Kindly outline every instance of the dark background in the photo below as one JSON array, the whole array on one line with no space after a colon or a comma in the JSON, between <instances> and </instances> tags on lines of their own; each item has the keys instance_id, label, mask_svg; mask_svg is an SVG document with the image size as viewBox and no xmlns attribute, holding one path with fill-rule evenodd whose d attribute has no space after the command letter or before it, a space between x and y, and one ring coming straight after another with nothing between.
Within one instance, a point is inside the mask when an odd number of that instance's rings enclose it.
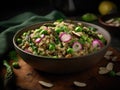
<instances>
[{"instance_id":1,"label":"dark background","mask_svg":"<svg viewBox=\"0 0 120 90\"><path fill-rule=\"evenodd\" d=\"M62 12L67 16L78 16L87 12L98 13L99 13L98 10L98 6L101 1L104 1L102 0L73 0L75 5L75 10L73 11L69 11L68 6L68 0L0 0L0 20L4 20L16 15L17 14L27 11L35 12L36 13L40 15L44 15L52 11L53 10L58 10ZM120 0L110 0L108 1L113 1L117 6L119 11L120 9Z\"/></svg>"},{"instance_id":2,"label":"dark background","mask_svg":"<svg viewBox=\"0 0 120 90\"><path fill-rule=\"evenodd\" d=\"M0 0L0 21L6 20L14 16L27 11L35 13L41 15L45 15L49 13L53 10L58 10L60 11L65 15L69 17L79 16L85 13L89 12L99 14L98 10L98 6L101 1L104 1L102 0L74 0L75 8L75 10L73 11L69 11L68 6L68 0ZM117 6L118 8L119 13L120 11L120 0L108 0L114 2ZM118 43L117 41L119 40L115 40L115 46L118 47ZM4 79L0 77L0 89L2 85L1 84L1 80ZM1 67L0 69L1 71Z\"/></svg>"}]
</instances>

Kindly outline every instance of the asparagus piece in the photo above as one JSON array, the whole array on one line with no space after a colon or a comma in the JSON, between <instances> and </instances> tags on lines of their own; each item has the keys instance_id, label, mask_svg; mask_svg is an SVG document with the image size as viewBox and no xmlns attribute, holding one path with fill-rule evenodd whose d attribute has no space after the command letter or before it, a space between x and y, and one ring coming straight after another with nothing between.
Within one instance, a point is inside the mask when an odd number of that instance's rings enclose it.
<instances>
[{"instance_id":1,"label":"asparagus piece","mask_svg":"<svg viewBox=\"0 0 120 90\"><path fill-rule=\"evenodd\" d=\"M10 90L10 89L12 86L15 86L14 80L15 81L15 77L13 70L7 61L7 60L3 60L3 64L6 67L6 73L5 73L5 77L4 77L4 88L5 88L5 90ZM11 90L12 90L12 89Z\"/></svg>"}]
</instances>

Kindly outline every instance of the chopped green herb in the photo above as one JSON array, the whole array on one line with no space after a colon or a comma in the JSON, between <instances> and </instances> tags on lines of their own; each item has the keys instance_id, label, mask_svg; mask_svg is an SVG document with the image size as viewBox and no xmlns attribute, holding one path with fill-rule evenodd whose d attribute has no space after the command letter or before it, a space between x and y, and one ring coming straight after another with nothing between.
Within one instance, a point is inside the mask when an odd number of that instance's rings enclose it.
<instances>
[{"instance_id":1,"label":"chopped green herb","mask_svg":"<svg viewBox=\"0 0 120 90\"><path fill-rule=\"evenodd\" d=\"M62 22L63 21L62 17L61 19L55 20L58 22Z\"/></svg>"},{"instance_id":2,"label":"chopped green herb","mask_svg":"<svg viewBox=\"0 0 120 90\"><path fill-rule=\"evenodd\" d=\"M75 28L76 33L77 32L81 32L83 29L83 28L79 26Z\"/></svg>"},{"instance_id":3,"label":"chopped green herb","mask_svg":"<svg viewBox=\"0 0 120 90\"><path fill-rule=\"evenodd\" d=\"M73 49L72 48L68 48L67 51L67 53L71 54L72 52L73 54Z\"/></svg>"},{"instance_id":4,"label":"chopped green herb","mask_svg":"<svg viewBox=\"0 0 120 90\"><path fill-rule=\"evenodd\" d=\"M3 64L6 68L6 71L4 81L4 86L7 86L12 83L12 85L15 78L15 76L13 70L9 64L7 60L3 60Z\"/></svg>"},{"instance_id":5,"label":"chopped green herb","mask_svg":"<svg viewBox=\"0 0 120 90\"><path fill-rule=\"evenodd\" d=\"M49 50L55 50L55 44L51 43L50 45L49 43Z\"/></svg>"},{"instance_id":6,"label":"chopped green herb","mask_svg":"<svg viewBox=\"0 0 120 90\"><path fill-rule=\"evenodd\" d=\"M81 38L77 41L80 42L81 44L85 44L85 40Z\"/></svg>"},{"instance_id":7,"label":"chopped green herb","mask_svg":"<svg viewBox=\"0 0 120 90\"><path fill-rule=\"evenodd\" d=\"M58 27L56 28L55 29L56 33L59 33L63 31L64 30Z\"/></svg>"},{"instance_id":8,"label":"chopped green herb","mask_svg":"<svg viewBox=\"0 0 120 90\"><path fill-rule=\"evenodd\" d=\"M47 34L47 30L42 30L41 29L40 34Z\"/></svg>"},{"instance_id":9,"label":"chopped green herb","mask_svg":"<svg viewBox=\"0 0 120 90\"><path fill-rule=\"evenodd\" d=\"M89 30L96 31L97 29L93 27L89 27Z\"/></svg>"},{"instance_id":10,"label":"chopped green herb","mask_svg":"<svg viewBox=\"0 0 120 90\"><path fill-rule=\"evenodd\" d=\"M53 58L58 58L58 56L53 56Z\"/></svg>"}]
</instances>

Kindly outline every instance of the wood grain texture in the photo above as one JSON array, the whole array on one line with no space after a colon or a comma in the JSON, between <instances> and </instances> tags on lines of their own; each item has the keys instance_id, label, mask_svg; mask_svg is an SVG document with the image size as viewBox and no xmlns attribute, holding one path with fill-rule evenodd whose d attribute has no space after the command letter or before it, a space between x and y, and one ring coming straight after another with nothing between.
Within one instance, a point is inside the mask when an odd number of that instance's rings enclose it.
<instances>
[{"instance_id":1,"label":"wood grain texture","mask_svg":"<svg viewBox=\"0 0 120 90\"><path fill-rule=\"evenodd\" d=\"M14 72L16 76L16 82L17 86L21 88L21 90L115 90L116 88L120 88L119 83L120 85L120 77L114 76L116 77L111 77L108 75L102 75L98 74L99 67L104 66L106 66L108 62L113 62L110 60L107 60L104 58L97 64L87 70L81 72L68 74L62 74L62 75L46 73L44 72L38 71L34 69L20 58L19 59L19 63L21 67L20 69L14 69ZM116 72L120 71L120 52L119 52L112 48L110 48L108 49L113 51L113 56L117 56L118 57L117 61L112 63L114 63L115 64L113 70ZM37 82L40 81L40 80L54 84L54 86L50 88L48 88L44 87ZM88 85L85 87L78 87L74 86L73 81L78 81L86 83Z\"/></svg>"}]
</instances>

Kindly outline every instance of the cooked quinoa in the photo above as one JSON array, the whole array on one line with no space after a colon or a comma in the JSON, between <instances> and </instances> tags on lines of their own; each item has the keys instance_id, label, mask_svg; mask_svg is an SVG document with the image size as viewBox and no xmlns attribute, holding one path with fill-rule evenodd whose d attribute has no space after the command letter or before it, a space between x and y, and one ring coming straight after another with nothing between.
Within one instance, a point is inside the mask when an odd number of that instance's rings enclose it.
<instances>
[{"instance_id":1,"label":"cooked quinoa","mask_svg":"<svg viewBox=\"0 0 120 90\"><path fill-rule=\"evenodd\" d=\"M106 41L104 37L101 33L97 32L97 29L91 26L87 26L80 22L76 23L71 21L72 22L60 21L55 21L52 23L46 23L40 26L40 27L33 30L29 30L25 32L19 37L17 39L17 45L26 52L36 55L40 56L44 56L56 58L69 58L73 57L86 55L93 52L97 51L102 48L106 45Z\"/></svg>"}]
</instances>

